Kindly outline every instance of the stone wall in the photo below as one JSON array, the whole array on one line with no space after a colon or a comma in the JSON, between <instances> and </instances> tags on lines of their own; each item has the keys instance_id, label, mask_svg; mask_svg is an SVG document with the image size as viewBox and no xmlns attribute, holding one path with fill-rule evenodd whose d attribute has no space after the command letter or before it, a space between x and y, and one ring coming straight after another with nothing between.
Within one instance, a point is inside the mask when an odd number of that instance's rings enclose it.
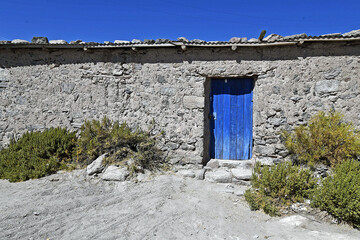
<instances>
[{"instance_id":1,"label":"stone wall","mask_svg":"<svg viewBox=\"0 0 360 240\"><path fill-rule=\"evenodd\" d=\"M83 49L0 49L0 147L6 145L11 138L17 138L26 131L37 130L58 126L78 129L85 119L99 119L106 115L114 120L126 121L133 127L146 128L154 118L156 125L155 132L165 130L165 136L160 145L162 149L167 150L173 162L199 165L208 159L207 141L208 135L205 118L208 110L205 106L207 96L206 87L212 77L250 77L255 79L254 98L254 123L253 127L254 145L254 158L271 161L287 155L279 138L279 130L290 129L307 121L311 115L320 110L336 109L345 115L345 119L360 125L360 49L357 44L349 45L338 43L306 43L300 46L256 47L243 47L233 51L228 48L188 48L186 52L175 48L157 48L141 49L136 52L129 49L97 49L84 51Z\"/></svg>"}]
</instances>

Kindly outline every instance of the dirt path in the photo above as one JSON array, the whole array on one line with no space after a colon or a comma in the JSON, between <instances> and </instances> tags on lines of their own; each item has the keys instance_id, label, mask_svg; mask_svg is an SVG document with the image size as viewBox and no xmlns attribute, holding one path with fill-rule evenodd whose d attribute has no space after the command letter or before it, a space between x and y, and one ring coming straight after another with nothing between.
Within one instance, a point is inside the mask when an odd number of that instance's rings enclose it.
<instances>
[{"instance_id":1,"label":"dirt path","mask_svg":"<svg viewBox=\"0 0 360 240\"><path fill-rule=\"evenodd\" d=\"M282 218L272 218L260 212L251 212L243 199L235 194L242 191L245 187L228 184L218 184L170 175L164 175L158 176L151 180L139 183L129 182L106 182L86 177L83 169L70 173L61 173L37 180L32 180L20 183L11 183L0 179L0 239L84 239L245 239L347 239L360 239L360 232L347 226L332 225L313 221L298 215Z\"/></svg>"}]
</instances>

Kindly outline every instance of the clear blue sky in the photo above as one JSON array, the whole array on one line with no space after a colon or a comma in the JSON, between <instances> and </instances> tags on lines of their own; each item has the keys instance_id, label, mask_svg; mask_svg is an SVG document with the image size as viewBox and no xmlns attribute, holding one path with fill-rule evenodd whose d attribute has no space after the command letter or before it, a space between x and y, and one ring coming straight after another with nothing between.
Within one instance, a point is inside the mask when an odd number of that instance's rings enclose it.
<instances>
[{"instance_id":1,"label":"clear blue sky","mask_svg":"<svg viewBox=\"0 0 360 240\"><path fill-rule=\"evenodd\" d=\"M174 40L181 35L190 39L217 40L228 41L232 36L245 37L258 37L263 28L269 33L276 33L282 35L290 35L304 32L310 35L319 35L327 33L347 32L356 29L360 29L360 0L304 0L300 1L286 0L282 1L278 0L195 0L191 1L187 0L126 0L122 1L108 0L88 1L78 0L0 0L0 40L24 39L30 41L33 36L45 36L51 39L94 41L98 42L120 40L168 38Z\"/></svg>"}]
</instances>

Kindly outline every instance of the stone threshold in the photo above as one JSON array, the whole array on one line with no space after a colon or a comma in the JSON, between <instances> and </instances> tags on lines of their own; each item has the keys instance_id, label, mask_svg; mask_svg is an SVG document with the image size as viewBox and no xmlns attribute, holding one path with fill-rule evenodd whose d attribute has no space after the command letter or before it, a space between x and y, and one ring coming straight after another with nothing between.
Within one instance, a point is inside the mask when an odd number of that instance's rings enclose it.
<instances>
[{"instance_id":1,"label":"stone threshold","mask_svg":"<svg viewBox=\"0 0 360 240\"><path fill-rule=\"evenodd\" d=\"M213 159L209 160L212 161L217 160L219 164L220 167L233 168L252 168L254 167L256 162L254 158L253 159L245 160L231 160L217 159Z\"/></svg>"}]
</instances>

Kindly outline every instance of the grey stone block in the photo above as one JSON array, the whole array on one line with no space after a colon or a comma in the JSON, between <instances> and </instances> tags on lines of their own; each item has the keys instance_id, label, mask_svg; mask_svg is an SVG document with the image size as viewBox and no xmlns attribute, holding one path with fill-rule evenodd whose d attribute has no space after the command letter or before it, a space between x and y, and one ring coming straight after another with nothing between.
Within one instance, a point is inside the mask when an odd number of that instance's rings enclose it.
<instances>
[{"instance_id":1,"label":"grey stone block","mask_svg":"<svg viewBox=\"0 0 360 240\"><path fill-rule=\"evenodd\" d=\"M249 180L251 178L252 174L252 169L245 169L233 168L235 169L230 169L231 172L233 177L237 180Z\"/></svg>"},{"instance_id":2,"label":"grey stone block","mask_svg":"<svg viewBox=\"0 0 360 240\"><path fill-rule=\"evenodd\" d=\"M207 167L211 169L215 169L220 167L219 162L217 159L212 159L206 164L206 168Z\"/></svg>"},{"instance_id":3,"label":"grey stone block","mask_svg":"<svg viewBox=\"0 0 360 240\"><path fill-rule=\"evenodd\" d=\"M206 169L203 168L203 169L194 170L195 174L195 178L198 180L204 180Z\"/></svg>"},{"instance_id":4,"label":"grey stone block","mask_svg":"<svg viewBox=\"0 0 360 240\"><path fill-rule=\"evenodd\" d=\"M255 146L255 151L261 155L266 156L273 155L275 152L275 147L271 145L264 145L266 146L261 145L259 146Z\"/></svg>"},{"instance_id":5,"label":"grey stone block","mask_svg":"<svg viewBox=\"0 0 360 240\"><path fill-rule=\"evenodd\" d=\"M256 159L256 162L260 162L262 164L260 165L264 165L268 166L273 165L275 160L276 160L276 158L266 157L260 157Z\"/></svg>"},{"instance_id":6,"label":"grey stone block","mask_svg":"<svg viewBox=\"0 0 360 240\"><path fill-rule=\"evenodd\" d=\"M230 172L223 169L215 169L217 170L206 171L205 175L205 179L211 182L222 183L230 183L232 180L232 176Z\"/></svg>"},{"instance_id":7,"label":"grey stone block","mask_svg":"<svg viewBox=\"0 0 360 240\"><path fill-rule=\"evenodd\" d=\"M67 44L67 41L63 40L50 40L49 43L52 44Z\"/></svg>"},{"instance_id":8,"label":"grey stone block","mask_svg":"<svg viewBox=\"0 0 360 240\"><path fill-rule=\"evenodd\" d=\"M48 38L46 37L33 37L32 39L32 43L39 44L45 44L49 43Z\"/></svg>"},{"instance_id":9,"label":"grey stone block","mask_svg":"<svg viewBox=\"0 0 360 240\"><path fill-rule=\"evenodd\" d=\"M179 41L184 42L189 42L189 40L184 37L180 37L176 39Z\"/></svg>"},{"instance_id":10,"label":"grey stone block","mask_svg":"<svg viewBox=\"0 0 360 240\"><path fill-rule=\"evenodd\" d=\"M167 43L171 41L168 39L164 39L158 38L160 39L156 39L155 42L156 44Z\"/></svg>"},{"instance_id":11,"label":"grey stone block","mask_svg":"<svg viewBox=\"0 0 360 240\"><path fill-rule=\"evenodd\" d=\"M190 43L207 43L205 42L207 41L198 39L194 39L190 41L192 42Z\"/></svg>"},{"instance_id":12,"label":"grey stone block","mask_svg":"<svg viewBox=\"0 0 360 240\"><path fill-rule=\"evenodd\" d=\"M204 108L204 97L188 96L184 96L183 101L184 107L189 109L200 108Z\"/></svg>"},{"instance_id":13,"label":"grey stone block","mask_svg":"<svg viewBox=\"0 0 360 240\"><path fill-rule=\"evenodd\" d=\"M302 34L298 34L287 36L284 37L284 40L291 40L301 38L306 38L307 36L307 34L303 33Z\"/></svg>"},{"instance_id":14,"label":"grey stone block","mask_svg":"<svg viewBox=\"0 0 360 240\"><path fill-rule=\"evenodd\" d=\"M105 166L103 163L104 158L107 156L107 153L104 154L100 156L89 165L87 167L87 174L89 175L93 175L93 174L102 172Z\"/></svg>"},{"instance_id":15,"label":"grey stone block","mask_svg":"<svg viewBox=\"0 0 360 240\"><path fill-rule=\"evenodd\" d=\"M11 41L11 43L16 44L30 43L28 42L30 41L19 39L15 39Z\"/></svg>"},{"instance_id":16,"label":"grey stone block","mask_svg":"<svg viewBox=\"0 0 360 240\"><path fill-rule=\"evenodd\" d=\"M246 37L232 37L229 41L229 42L234 43L244 43L248 41Z\"/></svg>"},{"instance_id":17,"label":"grey stone block","mask_svg":"<svg viewBox=\"0 0 360 240\"><path fill-rule=\"evenodd\" d=\"M104 172L102 176L100 177L104 180L109 181L125 181L128 176L129 176L129 172L126 168L122 168L114 166L109 166Z\"/></svg>"},{"instance_id":18,"label":"grey stone block","mask_svg":"<svg viewBox=\"0 0 360 240\"><path fill-rule=\"evenodd\" d=\"M117 44L125 44L130 43L130 41L124 40L115 40L114 43Z\"/></svg>"},{"instance_id":19,"label":"grey stone block","mask_svg":"<svg viewBox=\"0 0 360 240\"><path fill-rule=\"evenodd\" d=\"M194 171L190 170L180 170L179 169L178 174L184 177L195 178L196 175L195 175Z\"/></svg>"},{"instance_id":20,"label":"grey stone block","mask_svg":"<svg viewBox=\"0 0 360 240\"><path fill-rule=\"evenodd\" d=\"M262 40L265 41L272 42L277 40L281 40L284 38L280 35L276 34L271 34L269 35Z\"/></svg>"},{"instance_id":21,"label":"grey stone block","mask_svg":"<svg viewBox=\"0 0 360 240\"><path fill-rule=\"evenodd\" d=\"M334 68L336 69L331 69L325 72L324 73L325 80L326 79L328 80L333 79L339 75L340 75L341 71L342 71L341 68Z\"/></svg>"},{"instance_id":22,"label":"grey stone block","mask_svg":"<svg viewBox=\"0 0 360 240\"><path fill-rule=\"evenodd\" d=\"M144 43L148 44L152 44L155 43L155 40L149 39L144 39Z\"/></svg>"},{"instance_id":23,"label":"grey stone block","mask_svg":"<svg viewBox=\"0 0 360 240\"><path fill-rule=\"evenodd\" d=\"M319 94L327 94L337 92L339 89L340 84L339 81L335 80L324 80L322 81L318 81L315 85L315 92Z\"/></svg>"}]
</instances>

